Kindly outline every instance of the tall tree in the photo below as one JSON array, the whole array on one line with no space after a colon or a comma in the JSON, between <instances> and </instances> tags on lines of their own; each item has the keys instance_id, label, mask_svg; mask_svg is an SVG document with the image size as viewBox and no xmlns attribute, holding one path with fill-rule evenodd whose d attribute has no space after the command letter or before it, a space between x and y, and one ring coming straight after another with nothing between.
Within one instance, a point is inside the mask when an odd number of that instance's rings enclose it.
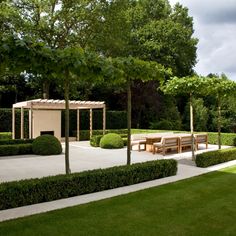
<instances>
[{"instance_id":1,"label":"tall tree","mask_svg":"<svg viewBox=\"0 0 236 236\"><path fill-rule=\"evenodd\" d=\"M196 62L197 39L193 38L193 19L188 14L188 9L178 4L172 9L168 1L169 0L141 0L135 2L134 5L129 12L130 21L132 22L131 43L133 50L132 55L133 55L142 59L155 61L173 70L173 75L181 77L191 75L193 71L192 69Z\"/></svg>"}]
</instances>

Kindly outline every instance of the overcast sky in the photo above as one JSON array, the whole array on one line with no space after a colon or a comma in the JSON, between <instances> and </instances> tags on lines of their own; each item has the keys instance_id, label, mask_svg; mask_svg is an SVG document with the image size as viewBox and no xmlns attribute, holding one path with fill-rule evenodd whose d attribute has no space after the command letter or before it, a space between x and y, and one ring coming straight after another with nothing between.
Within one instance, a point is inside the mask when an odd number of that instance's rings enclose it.
<instances>
[{"instance_id":1,"label":"overcast sky","mask_svg":"<svg viewBox=\"0 0 236 236\"><path fill-rule=\"evenodd\" d=\"M236 0L168 0L172 5L178 2L189 9L189 15L193 17L194 21L194 26L195 32L194 36L199 39L198 48L197 55L198 53L198 62L194 70L199 74L204 76L210 73L215 73L219 74L224 73L228 76L228 78L236 81Z\"/></svg>"}]
</instances>

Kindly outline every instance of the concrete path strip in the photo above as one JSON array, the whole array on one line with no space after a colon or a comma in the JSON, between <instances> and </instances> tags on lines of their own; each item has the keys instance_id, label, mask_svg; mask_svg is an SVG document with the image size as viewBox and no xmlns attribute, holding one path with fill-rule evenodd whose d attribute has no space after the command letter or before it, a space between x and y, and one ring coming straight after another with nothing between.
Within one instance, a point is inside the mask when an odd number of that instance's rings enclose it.
<instances>
[{"instance_id":1,"label":"concrete path strip","mask_svg":"<svg viewBox=\"0 0 236 236\"><path fill-rule=\"evenodd\" d=\"M218 170L227 167L231 166L236 165L236 160L221 164L212 167L206 168L199 168L193 165L191 165L190 160L185 160L188 162L183 164L179 163L178 166L178 171L177 175L165 178L155 180L128 186L118 188L79 196L63 199L42 203L31 205L0 211L0 222L8 220L32 215L46 212L54 210L61 209L91 202L109 198L121 195L126 194L145 189L181 180L204 174L210 172Z\"/></svg>"}]
</instances>

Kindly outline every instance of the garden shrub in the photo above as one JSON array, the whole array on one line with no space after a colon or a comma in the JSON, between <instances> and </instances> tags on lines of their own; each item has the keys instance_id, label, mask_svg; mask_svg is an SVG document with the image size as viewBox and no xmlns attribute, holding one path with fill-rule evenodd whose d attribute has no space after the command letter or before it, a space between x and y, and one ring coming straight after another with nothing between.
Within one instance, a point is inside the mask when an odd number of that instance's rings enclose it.
<instances>
[{"instance_id":1,"label":"garden shrub","mask_svg":"<svg viewBox=\"0 0 236 236\"><path fill-rule=\"evenodd\" d=\"M21 144L26 144L31 143L35 140L33 139L3 139L5 140L0 140L0 146L2 145L6 145Z\"/></svg>"},{"instance_id":2,"label":"garden shrub","mask_svg":"<svg viewBox=\"0 0 236 236\"><path fill-rule=\"evenodd\" d=\"M90 140L90 145L94 147L98 147L100 146L100 142L101 138L105 135L93 135ZM120 134L121 137L124 143L124 146L127 146L127 134Z\"/></svg>"},{"instance_id":3,"label":"garden shrub","mask_svg":"<svg viewBox=\"0 0 236 236\"><path fill-rule=\"evenodd\" d=\"M90 145L94 147L99 147L100 141L103 136L104 135L95 135L91 137L90 141Z\"/></svg>"},{"instance_id":4,"label":"garden shrub","mask_svg":"<svg viewBox=\"0 0 236 236\"><path fill-rule=\"evenodd\" d=\"M177 161L172 159L167 160L158 160L130 165L114 167L105 169L100 169L81 172L68 175L61 175L45 177L40 179L32 179L2 183L0 185L0 210L17 207L65 198L71 197L83 194L91 193L139 183L169 176L176 175L177 169Z\"/></svg>"},{"instance_id":5,"label":"garden shrub","mask_svg":"<svg viewBox=\"0 0 236 236\"><path fill-rule=\"evenodd\" d=\"M62 147L60 142L55 136L51 135L43 135L38 137L33 141L32 146L33 153L39 155L54 155L61 154L62 150Z\"/></svg>"},{"instance_id":6,"label":"garden shrub","mask_svg":"<svg viewBox=\"0 0 236 236\"><path fill-rule=\"evenodd\" d=\"M124 143L120 135L115 133L110 133L105 135L101 138L100 143L100 147L106 149L117 149L122 148L124 147Z\"/></svg>"},{"instance_id":7,"label":"garden shrub","mask_svg":"<svg viewBox=\"0 0 236 236\"><path fill-rule=\"evenodd\" d=\"M236 148L227 148L229 149L224 149L213 151L202 153L197 155L196 158L196 165L199 167L206 167L218 164L229 161L234 160L236 160Z\"/></svg>"},{"instance_id":8,"label":"garden shrub","mask_svg":"<svg viewBox=\"0 0 236 236\"><path fill-rule=\"evenodd\" d=\"M0 141L3 140L7 139L11 139L12 137L12 133L10 132L1 132L0 135Z\"/></svg>"},{"instance_id":9,"label":"garden shrub","mask_svg":"<svg viewBox=\"0 0 236 236\"><path fill-rule=\"evenodd\" d=\"M236 146L236 133L221 133L221 139L222 145L231 146ZM208 139L210 144L218 144L218 133L214 132L208 132Z\"/></svg>"},{"instance_id":10,"label":"garden shrub","mask_svg":"<svg viewBox=\"0 0 236 236\"><path fill-rule=\"evenodd\" d=\"M32 144L30 143L26 144L20 144L4 145L0 145L0 156L6 156L19 155L28 154L32 154Z\"/></svg>"}]
</instances>

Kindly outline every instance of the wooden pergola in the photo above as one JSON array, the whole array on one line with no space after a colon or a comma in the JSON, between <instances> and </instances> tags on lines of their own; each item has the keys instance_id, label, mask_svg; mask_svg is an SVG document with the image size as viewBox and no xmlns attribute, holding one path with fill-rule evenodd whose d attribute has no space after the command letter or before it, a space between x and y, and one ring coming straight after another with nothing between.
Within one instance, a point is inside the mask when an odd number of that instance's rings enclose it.
<instances>
[{"instance_id":1,"label":"wooden pergola","mask_svg":"<svg viewBox=\"0 0 236 236\"><path fill-rule=\"evenodd\" d=\"M33 138L33 128L32 130L34 120L33 117L34 110L65 110L65 100L41 99L37 99L33 100L25 101L13 104L12 111L12 138L15 139L15 109L21 109L21 119L20 138L24 140L24 110L27 109L29 110L29 138ZM91 139L93 128L93 109L103 109L103 132L105 135L106 123L106 107L104 102L94 101L70 101L69 104L69 109L72 110L77 110L77 139L79 142L80 120L80 111L81 109L85 109L90 110L90 137Z\"/></svg>"}]
</instances>

